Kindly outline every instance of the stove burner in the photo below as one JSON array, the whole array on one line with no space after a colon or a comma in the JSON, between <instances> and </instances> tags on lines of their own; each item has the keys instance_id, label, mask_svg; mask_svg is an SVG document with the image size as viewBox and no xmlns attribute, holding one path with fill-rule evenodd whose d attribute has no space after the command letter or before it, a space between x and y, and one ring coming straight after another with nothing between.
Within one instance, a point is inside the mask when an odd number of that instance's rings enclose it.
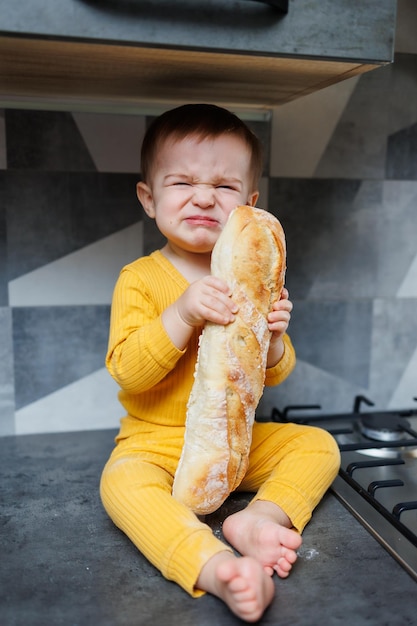
<instances>
[{"instance_id":1,"label":"stove burner","mask_svg":"<svg viewBox=\"0 0 417 626\"><path fill-rule=\"evenodd\" d=\"M393 442L402 440L406 431L410 426L409 422L404 418L394 414L384 413L371 413L367 414L363 413L360 417L358 422L361 433L366 437L373 440L384 442Z\"/></svg>"}]
</instances>

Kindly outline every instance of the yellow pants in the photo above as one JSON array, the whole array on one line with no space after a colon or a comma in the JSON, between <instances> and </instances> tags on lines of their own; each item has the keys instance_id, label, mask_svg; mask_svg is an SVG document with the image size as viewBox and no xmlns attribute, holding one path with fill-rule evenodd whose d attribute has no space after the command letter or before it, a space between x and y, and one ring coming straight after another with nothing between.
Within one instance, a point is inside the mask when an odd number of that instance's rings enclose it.
<instances>
[{"instance_id":1,"label":"yellow pants","mask_svg":"<svg viewBox=\"0 0 417 626\"><path fill-rule=\"evenodd\" d=\"M230 548L214 536L211 529L171 495L173 480L183 444L184 428L156 426L135 421L135 434L119 441L103 471L100 488L103 505L112 520L133 542L137 547L162 573L166 578L175 581L194 597L202 594L195 586L202 567L213 555ZM310 518L314 509L337 474L341 458L335 440L324 430L308 426L256 422L254 426L249 468L238 490L257 493L254 498L271 501L281 507L292 521L294 527L301 533Z\"/></svg>"}]
</instances>

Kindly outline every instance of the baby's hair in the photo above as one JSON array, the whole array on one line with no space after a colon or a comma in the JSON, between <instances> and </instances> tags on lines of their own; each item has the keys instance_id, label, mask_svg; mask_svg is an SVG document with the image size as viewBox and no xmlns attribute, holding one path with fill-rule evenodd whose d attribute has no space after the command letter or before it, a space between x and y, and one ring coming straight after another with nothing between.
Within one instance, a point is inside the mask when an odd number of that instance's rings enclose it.
<instances>
[{"instance_id":1,"label":"baby's hair","mask_svg":"<svg viewBox=\"0 0 417 626\"><path fill-rule=\"evenodd\" d=\"M229 134L241 138L248 148L251 155L251 167L253 191L258 189L259 180L262 174L262 147L258 138L240 118L226 109L212 104L187 104L167 111L153 120L146 133L143 142L141 152L141 170L142 180L149 184L157 153L163 143L169 139L174 141L183 139L189 136L195 136L201 139L215 138L225 134Z\"/></svg>"}]
</instances>

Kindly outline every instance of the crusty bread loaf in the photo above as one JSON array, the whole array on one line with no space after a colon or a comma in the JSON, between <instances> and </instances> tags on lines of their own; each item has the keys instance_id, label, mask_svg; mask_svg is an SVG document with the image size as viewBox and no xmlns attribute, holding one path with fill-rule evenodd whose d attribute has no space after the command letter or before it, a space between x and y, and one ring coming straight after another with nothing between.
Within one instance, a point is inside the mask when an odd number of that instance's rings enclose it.
<instances>
[{"instance_id":1,"label":"crusty bread loaf","mask_svg":"<svg viewBox=\"0 0 417 626\"><path fill-rule=\"evenodd\" d=\"M198 514L207 514L217 509L242 480L247 470L255 411L263 391L268 348L271 334L266 319L273 302L279 298L284 284L286 256L284 233L278 220L271 214L261 209L240 205L231 214L213 250L211 265L212 274L223 278L232 289L232 298L239 308L235 321L225 326L207 322L201 336L194 382L188 403L184 444L173 487L173 496Z\"/></svg>"}]
</instances>

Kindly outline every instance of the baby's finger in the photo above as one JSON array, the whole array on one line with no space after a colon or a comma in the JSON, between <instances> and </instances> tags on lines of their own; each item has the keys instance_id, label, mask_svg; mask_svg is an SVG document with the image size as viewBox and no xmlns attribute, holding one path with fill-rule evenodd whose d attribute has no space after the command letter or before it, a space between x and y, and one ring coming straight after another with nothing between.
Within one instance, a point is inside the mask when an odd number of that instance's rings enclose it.
<instances>
[{"instance_id":1,"label":"baby's finger","mask_svg":"<svg viewBox=\"0 0 417 626\"><path fill-rule=\"evenodd\" d=\"M222 279L218 277L212 276L207 276L204 280L207 285L227 295L231 295L232 291L230 287L227 282Z\"/></svg>"},{"instance_id":2,"label":"baby's finger","mask_svg":"<svg viewBox=\"0 0 417 626\"><path fill-rule=\"evenodd\" d=\"M278 300L273 303L272 308L273 311L284 311L291 312L293 308L293 303L289 300L286 299L282 300Z\"/></svg>"}]
</instances>

